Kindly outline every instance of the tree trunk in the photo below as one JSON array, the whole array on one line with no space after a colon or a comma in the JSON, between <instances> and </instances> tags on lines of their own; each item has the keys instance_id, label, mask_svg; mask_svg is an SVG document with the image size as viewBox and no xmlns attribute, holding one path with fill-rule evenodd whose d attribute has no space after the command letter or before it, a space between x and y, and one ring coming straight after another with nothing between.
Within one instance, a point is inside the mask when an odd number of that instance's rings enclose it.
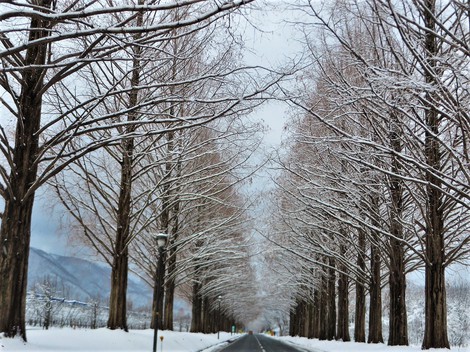
<instances>
[{"instance_id":1,"label":"tree trunk","mask_svg":"<svg viewBox=\"0 0 470 352\"><path fill-rule=\"evenodd\" d=\"M111 290L109 312L109 316L107 326L111 329L122 329L128 332L127 323L127 295L128 273L128 249L130 234L130 226L132 195L133 169L134 153L134 138L124 138L121 143L122 152L120 190L118 203L117 216L117 228L116 239L114 247L112 271L111 278ZM129 107L135 107L138 103L138 87L140 83L141 47L138 45L133 48L133 68L131 80L131 90L129 96ZM138 27L142 26L143 20L143 15L141 11L137 16L136 23ZM130 122L137 120L136 113L130 113L126 119ZM136 128L132 125L125 129L126 134L132 134ZM140 40L141 34L136 34L133 39L136 41Z\"/></svg>"},{"instance_id":2,"label":"tree trunk","mask_svg":"<svg viewBox=\"0 0 470 352\"><path fill-rule=\"evenodd\" d=\"M320 294L319 303L319 340L326 340L328 336L328 301L327 294L328 296L327 285L327 281L326 273L322 273L321 280L321 286L319 294Z\"/></svg>"},{"instance_id":3,"label":"tree trunk","mask_svg":"<svg viewBox=\"0 0 470 352\"><path fill-rule=\"evenodd\" d=\"M301 299L297 298L295 308L291 311L290 318L291 316L290 325L291 336L300 336L300 322L301 318L300 307L300 300Z\"/></svg>"},{"instance_id":4,"label":"tree trunk","mask_svg":"<svg viewBox=\"0 0 470 352\"><path fill-rule=\"evenodd\" d=\"M199 293L200 288L200 284L198 282L194 282L193 284L192 295L192 311L191 326L190 331L193 332L202 332L202 300Z\"/></svg>"},{"instance_id":5,"label":"tree trunk","mask_svg":"<svg viewBox=\"0 0 470 352\"><path fill-rule=\"evenodd\" d=\"M36 160L39 143L39 136L37 132L40 128L42 101L42 96L40 92L43 86L44 73L42 68L26 68L22 74L22 86L18 104L19 114L16 129L12 167L5 195L4 211L1 219L0 238L1 247L0 264L0 333L4 333L6 337L21 336L26 342L25 317L25 310L27 287L27 276L31 230L31 219L35 193L31 188L37 177L37 165ZM24 62L25 67L42 65L46 62L47 45L30 47L26 52ZM41 29L50 27L49 23L34 16L31 20L29 42L48 36L49 31ZM51 7L52 0L39 1L37 5L47 8Z\"/></svg>"},{"instance_id":6,"label":"tree trunk","mask_svg":"<svg viewBox=\"0 0 470 352\"><path fill-rule=\"evenodd\" d=\"M314 300L313 307L313 314L312 312L313 317L313 321L312 332L313 338L319 338L320 336L320 329L321 331L320 324L320 299L321 295L319 290L320 289L316 288L313 295Z\"/></svg>"},{"instance_id":7,"label":"tree trunk","mask_svg":"<svg viewBox=\"0 0 470 352\"><path fill-rule=\"evenodd\" d=\"M426 162L430 169L426 174L427 186L427 198L426 216L427 220L426 239L425 295L425 332L422 347L423 349L438 348L450 348L447 332L447 309L446 302L445 269L444 263L445 259L444 226L445 210L443 204L443 193L441 180L432 173L441 171L441 156L438 138L440 131L440 118L433 102L437 100L433 92L428 92L425 101L426 107L425 114L427 128L425 138L425 152ZM427 56L425 72L426 83L435 85L437 66L435 59L439 52L435 29L435 0L425 0L424 19L427 30L425 36L425 52Z\"/></svg>"},{"instance_id":8,"label":"tree trunk","mask_svg":"<svg viewBox=\"0 0 470 352\"><path fill-rule=\"evenodd\" d=\"M369 326L368 343L383 343L382 320L382 309L381 286L381 272L380 251L376 245L371 245L371 270L370 293L369 322Z\"/></svg>"},{"instance_id":9,"label":"tree trunk","mask_svg":"<svg viewBox=\"0 0 470 352\"><path fill-rule=\"evenodd\" d=\"M295 334L295 330L294 326L295 322L295 311L291 309L289 313L289 336L296 336Z\"/></svg>"},{"instance_id":10,"label":"tree trunk","mask_svg":"<svg viewBox=\"0 0 470 352\"><path fill-rule=\"evenodd\" d=\"M202 298L201 294L202 284L200 280L200 266L197 262L202 259L196 257L194 260L194 270L193 274L192 295L192 312L191 325L190 332L203 332L202 318L203 312L203 305ZM203 244L201 240L196 241L196 250L202 246ZM199 227L199 221L200 223L199 216L198 217L196 228Z\"/></svg>"},{"instance_id":11,"label":"tree trunk","mask_svg":"<svg viewBox=\"0 0 470 352\"><path fill-rule=\"evenodd\" d=\"M168 278L166 286L165 299L165 314L164 321L163 325L165 330L173 330L173 317L174 297L176 285L175 282L176 278L175 277L177 269L177 263L176 265L177 255L177 247L175 243L178 238L179 225L178 221L179 207L179 201L175 201L177 202L173 208L173 224L171 232L170 252L168 260Z\"/></svg>"},{"instance_id":12,"label":"tree trunk","mask_svg":"<svg viewBox=\"0 0 470 352\"><path fill-rule=\"evenodd\" d=\"M380 250L377 244L380 240L380 234L375 229L372 233L373 237L371 244L370 265L371 269L370 290L369 322L368 343L383 343L382 314L381 278L381 263ZM379 199L377 194L371 195L371 205L372 209L371 216L373 226L378 229L380 225L378 217L379 217Z\"/></svg>"},{"instance_id":13,"label":"tree trunk","mask_svg":"<svg viewBox=\"0 0 470 352\"><path fill-rule=\"evenodd\" d=\"M445 278L444 267L437 259L434 263L426 266L425 299L425 332L422 349L439 348L446 348L450 349L447 332L447 312L446 301ZM435 255L435 253L428 253L427 256L434 259L440 255ZM435 249L427 251L428 252L435 251ZM427 245L431 241L427 240Z\"/></svg>"},{"instance_id":14,"label":"tree trunk","mask_svg":"<svg viewBox=\"0 0 470 352\"><path fill-rule=\"evenodd\" d=\"M309 338L313 338L313 332L314 320L313 313L314 315L314 310L313 303L312 302L308 302L307 307L307 326L306 337Z\"/></svg>"},{"instance_id":15,"label":"tree trunk","mask_svg":"<svg viewBox=\"0 0 470 352\"><path fill-rule=\"evenodd\" d=\"M334 258L330 257L329 260L329 266L328 273L329 271L328 280L328 316L327 339L332 341L335 337L336 329L336 279L335 262Z\"/></svg>"},{"instance_id":16,"label":"tree trunk","mask_svg":"<svg viewBox=\"0 0 470 352\"><path fill-rule=\"evenodd\" d=\"M34 195L31 195L26 202L21 202L7 198L1 226L1 232L2 254L0 258L0 268L1 278L0 285L1 289L0 294L0 328L6 337L13 337L19 334L26 342L25 317L25 311L27 287L27 273L29 253L31 220ZM20 179L16 180L26 185L25 178ZM14 184L11 186L20 187Z\"/></svg>"},{"instance_id":17,"label":"tree trunk","mask_svg":"<svg viewBox=\"0 0 470 352\"><path fill-rule=\"evenodd\" d=\"M389 180L389 184L391 196L390 215L390 228L391 236L389 241L390 245L389 277L390 299L389 334L388 345L408 345L407 323L406 302L406 283L404 257L404 245L401 240L404 238L402 225L403 199L402 180L396 175L400 175L401 171L401 166L394 153L391 160L392 174ZM397 117L392 112L390 121L391 125L390 130L390 141L392 149L399 154L402 149L400 134L398 127Z\"/></svg>"},{"instance_id":18,"label":"tree trunk","mask_svg":"<svg viewBox=\"0 0 470 352\"><path fill-rule=\"evenodd\" d=\"M389 278L390 296L390 306L389 329L389 336L388 345L408 345L407 324L406 301L406 278L404 273L403 256L403 252L400 241L393 240L391 241L392 253Z\"/></svg>"},{"instance_id":19,"label":"tree trunk","mask_svg":"<svg viewBox=\"0 0 470 352\"><path fill-rule=\"evenodd\" d=\"M173 330L173 311L174 301L175 285L175 281L174 277L170 277L167 281L166 285L165 296L165 305L164 314L163 329L168 330ZM168 261L168 276L172 275L176 270L176 254L172 250L173 254L170 254L170 257Z\"/></svg>"},{"instance_id":20,"label":"tree trunk","mask_svg":"<svg viewBox=\"0 0 470 352\"><path fill-rule=\"evenodd\" d=\"M109 315L107 325L108 329L120 329L128 331L127 322L127 298L128 264L128 252L127 247L122 250L121 254L114 257L111 275L111 288L109 308Z\"/></svg>"},{"instance_id":21,"label":"tree trunk","mask_svg":"<svg viewBox=\"0 0 470 352\"><path fill-rule=\"evenodd\" d=\"M347 273L347 268L345 264L340 264L339 267L340 271L338 277L338 321L336 337L337 340L350 341L349 324L349 279ZM344 255L346 251L345 245L341 244L340 247L341 254Z\"/></svg>"},{"instance_id":22,"label":"tree trunk","mask_svg":"<svg viewBox=\"0 0 470 352\"><path fill-rule=\"evenodd\" d=\"M365 248L365 235L364 231L360 230L358 232L359 237L358 239L359 251L357 259L357 265L362 272L357 275L355 289L356 293L355 300L355 319L354 338L355 342L365 342L365 291L364 280L362 276L365 271L365 262L364 258Z\"/></svg>"},{"instance_id":23,"label":"tree trunk","mask_svg":"<svg viewBox=\"0 0 470 352\"><path fill-rule=\"evenodd\" d=\"M163 320L164 298L164 287L165 263L165 253L163 249L159 247L159 254L157 266L156 271L156 279L154 283L153 300L152 309L152 313L151 328L155 328L155 323L157 324L157 328L160 329L162 326Z\"/></svg>"},{"instance_id":24,"label":"tree trunk","mask_svg":"<svg viewBox=\"0 0 470 352\"><path fill-rule=\"evenodd\" d=\"M308 333L308 307L307 303L304 298L300 303L299 312L300 310L300 317L299 322L300 327L299 336L304 337L306 337Z\"/></svg>"},{"instance_id":25,"label":"tree trunk","mask_svg":"<svg viewBox=\"0 0 470 352\"><path fill-rule=\"evenodd\" d=\"M127 294L128 272L128 242L130 227L131 201L132 181L132 165L134 145L133 139L126 139L122 141L123 151L123 159L121 163L121 171L120 192L117 213L117 229L116 238L114 246L114 253L111 277L111 289L109 309L109 315L107 327L111 329L122 329L127 331ZM130 116L129 120L133 119Z\"/></svg>"},{"instance_id":26,"label":"tree trunk","mask_svg":"<svg viewBox=\"0 0 470 352\"><path fill-rule=\"evenodd\" d=\"M214 331L213 327L214 321L214 315L212 310L211 312L211 305L209 300L210 299L206 297L204 298L203 299L203 310L202 308L203 314L202 320L203 326L203 333L213 333Z\"/></svg>"}]
</instances>

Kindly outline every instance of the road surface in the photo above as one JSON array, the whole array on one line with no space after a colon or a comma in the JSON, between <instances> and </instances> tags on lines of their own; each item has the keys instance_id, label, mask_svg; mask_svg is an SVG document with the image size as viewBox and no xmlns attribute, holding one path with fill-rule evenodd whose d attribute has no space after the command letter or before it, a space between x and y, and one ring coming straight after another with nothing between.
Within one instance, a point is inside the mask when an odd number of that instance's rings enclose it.
<instances>
[{"instance_id":1,"label":"road surface","mask_svg":"<svg viewBox=\"0 0 470 352\"><path fill-rule=\"evenodd\" d=\"M261 334L257 334L251 335L247 334L239 338L233 342L221 349L216 351L221 352L304 352L308 350L292 346L276 339L271 338Z\"/></svg>"}]
</instances>

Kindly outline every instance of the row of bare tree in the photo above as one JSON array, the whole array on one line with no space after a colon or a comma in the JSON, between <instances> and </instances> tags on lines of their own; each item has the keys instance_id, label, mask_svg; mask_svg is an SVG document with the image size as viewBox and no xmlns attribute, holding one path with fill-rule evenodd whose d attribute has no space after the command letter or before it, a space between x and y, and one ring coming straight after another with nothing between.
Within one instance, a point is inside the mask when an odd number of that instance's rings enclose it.
<instances>
[{"instance_id":1,"label":"row of bare tree","mask_svg":"<svg viewBox=\"0 0 470 352\"><path fill-rule=\"evenodd\" d=\"M381 289L388 285L390 314L388 345L407 345L406 274L419 268L425 270L425 323L423 349L448 347L445 269L453 263L468 263L470 248L470 155L468 146L470 141L470 91L468 66L470 62L469 8L467 2L424 0L403 1L367 0L363 1L336 1L320 10L309 1L295 3L305 18L301 25L311 65L301 78L302 91L286 93L296 113L290 124L289 150L278 159L280 174L276 179L275 216L269 231L271 240L283 249L273 249L265 258L294 290L292 294L283 296L291 310L290 334L350 341L348 309L350 283L354 284L355 298L354 341L366 342L366 295L369 295L369 325L367 341L373 343L383 342ZM275 263L281 252L286 261Z\"/></svg>"},{"instance_id":2,"label":"row of bare tree","mask_svg":"<svg viewBox=\"0 0 470 352\"><path fill-rule=\"evenodd\" d=\"M165 296L160 295L153 313L164 328L172 329L174 295L178 287L190 297L195 306L193 331L203 331L216 307L208 302L222 294L223 315L235 322L236 315L229 303L237 299L226 292L245 286L250 274L245 234L248 221L245 211L248 204L237 188L255 170L246 163L259 142L259 126L241 118L264 100L261 94L269 91L283 76L240 65L240 44L232 29L251 0L162 2L157 0L113 1L69 1L36 0L1 4L0 15L0 78L2 113L0 131L0 192L5 207L1 215L0 244L0 329L8 338L18 335L26 340L25 309L32 210L36 191L49 184L51 202L61 204L66 211L66 225L76 239L89 245L112 269L108 328L126 329L126 295L129 266L152 285L156 274L157 251L153 234L163 232L169 235L169 243L163 253L166 273ZM237 279L227 280L226 272L238 272Z\"/></svg>"}]
</instances>

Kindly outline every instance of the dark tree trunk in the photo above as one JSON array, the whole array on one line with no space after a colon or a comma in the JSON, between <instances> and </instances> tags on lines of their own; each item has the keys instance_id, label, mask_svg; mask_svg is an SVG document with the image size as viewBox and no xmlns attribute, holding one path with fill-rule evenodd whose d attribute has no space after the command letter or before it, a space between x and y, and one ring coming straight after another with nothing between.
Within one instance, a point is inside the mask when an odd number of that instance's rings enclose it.
<instances>
[{"instance_id":1,"label":"dark tree trunk","mask_svg":"<svg viewBox=\"0 0 470 352\"><path fill-rule=\"evenodd\" d=\"M295 309L295 321L294 326L295 336L301 336L301 304L300 299L298 299Z\"/></svg>"},{"instance_id":2,"label":"dark tree trunk","mask_svg":"<svg viewBox=\"0 0 470 352\"><path fill-rule=\"evenodd\" d=\"M165 303L164 314L163 329L168 330L173 330L173 309L174 303L175 283L175 279L173 276L176 271L176 250L172 248L170 256L168 260L168 271L169 279L167 280L165 294Z\"/></svg>"},{"instance_id":3,"label":"dark tree trunk","mask_svg":"<svg viewBox=\"0 0 470 352\"><path fill-rule=\"evenodd\" d=\"M315 288L313 296L314 300L313 307L313 319L312 330L313 338L319 338L320 336L320 329L321 331L320 322L320 300L321 296L320 292L318 288Z\"/></svg>"},{"instance_id":4,"label":"dark tree trunk","mask_svg":"<svg viewBox=\"0 0 470 352\"><path fill-rule=\"evenodd\" d=\"M425 332L422 347L423 349L438 348L450 348L447 331L447 312L445 278L445 258L444 227L445 209L443 205L444 192L440 178L435 176L434 172L438 173L441 169L441 155L438 138L440 134L440 116L434 104L437 99L434 92L428 92L425 101L426 108L425 115L427 128L425 138L425 152L426 162L430 169L426 172L427 190L427 198L426 216L427 220L426 237L425 297ZM424 68L426 83L436 85L437 64L436 57L439 53L436 32L435 15L436 17L436 0L425 0L422 8L425 25L427 29L425 36L426 67Z\"/></svg>"},{"instance_id":5,"label":"dark tree trunk","mask_svg":"<svg viewBox=\"0 0 470 352\"><path fill-rule=\"evenodd\" d=\"M422 346L423 349L438 348L450 348L447 332L447 313L446 300L445 279L444 266L436 260L437 264L433 263L428 267L426 267L425 298L425 334ZM428 253L428 259L432 255L437 256L435 253Z\"/></svg>"},{"instance_id":6,"label":"dark tree trunk","mask_svg":"<svg viewBox=\"0 0 470 352\"><path fill-rule=\"evenodd\" d=\"M25 312L27 285L27 273L29 253L31 218L34 196L32 194L25 203L8 199L6 201L1 227L2 254L0 258L0 272L1 276L0 287L0 328L6 337L13 337L19 334L26 342L25 317ZM18 182L25 183L26 180L17 178Z\"/></svg>"},{"instance_id":7,"label":"dark tree trunk","mask_svg":"<svg viewBox=\"0 0 470 352\"><path fill-rule=\"evenodd\" d=\"M295 316L295 312L294 310L290 310L289 315L289 335L292 336L296 336L295 331L295 323L296 319Z\"/></svg>"},{"instance_id":8,"label":"dark tree trunk","mask_svg":"<svg viewBox=\"0 0 470 352\"><path fill-rule=\"evenodd\" d=\"M390 183L391 203L390 214L390 228L391 236L389 241L390 245L389 277L390 299L389 334L388 345L408 345L407 323L406 302L406 283L404 257L404 245L401 240L404 238L402 225L403 203L403 194L402 185L403 181L397 176L401 173L401 166L394 153L392 156L392 174L389 181ZM392 149L398 153L402 150L401 140L396 116L392 113L391 117L390 138Z\"/></svg>"},{"instance_id":9,"label":"dark tree trunk","mask_svg":"<svg viewBox=\"0 0 470 352\"><path fill-rule=\"evenodd\" d=\"M359 229L358 234L359 237L358 240L359 251L357 259L357 265L361 272L358 275L356 279L355 290L355 319L354 338L355 342L365 342L366 338L365 337L365 291L364 278L361 276L364 275L366 266L364 257L365 253L365 232Z\"/></svg>"},{"instance_id":10,"label":"dark tree trunk","mask_svg":"<svg viewBox=\"0 0 470 352\"><path fill-rule=\"evenodd\" d=\"M328 303L328 308L327 339L332 341L335 337L336 329L336 277L335 262L334 258L329 257L328 281L328 297L327 295Z\"/></svg>"},{"instance_id":11,"label":"dark tree trunk","mask_svg":"<svg viewBox=\"0 0 470 352\"><path fill-rule=\"evenodd\" d=\"M132 178L132 166L134 143L132 139L126 139L122 141L123 151L123 159L121 163L121 178L120 193L117 214L117 232L114 247L114 253L111 277L111 288L109 310L109 316L107 324L108 328L113 329L122 329L127 331L127 294L128 272L128 244L130 224L131 202Z\"/></svg>"},{"instance_id":12,"label":"dark tree trunk","mask_svg":"<svg viewBox=\"0 0 470 352\"><path fill-rule=\"evenodd\" d=\"M215 333L216 331L217 316L217 312L215 308L215 302L212 300L206 297L207 298L203 298L203 332L206 333Z\"/></svg>"},{"instance_id":13,"label":"dark tree trunk","mask_svg":"<svg viewBox=\"0 0 470 352\"><path fill-rule=\"evenodd\" d=\"M197 281L193 283L192 296L192 313L191 326L190 331L193 332L202 332L202 299L199 292L200 290L200 285Z\"/></svg>"},{"instance_id":14,"label":"dark tree trunk","mask_svg":"<svg viewBox=\"0 0 470 352\"><path fill-rule=\"evenodd\" d=\"M408 345L407 324L406 301L406 280L404 272L403 257L403 252L400 241L391 240L392 254L390 266L389 284L390 290L390 306L389 329L389 336L388 345Z\"/></svg>"},{"instance_id":15,"label":"dark tree trunk","mask_svg":"<svg viewBox=\"0 0 470 352\"><path fill-rule=\"evenodd\" d=\"M170 245L170 255L168 259L168 279L165 297L165 317L164 326L166 330L173 330L173 317L174 297L176 285L175 283L176 279L177 263L176 265L177 255L177 249L176 242L178 238L179 228L179 222L178 218L179 214L180 204L177 199L173 208L173 214L171 236L172 239ZM178 191L176 189L176 194Z\"/></svg>"},{"instance_id":16,"label":"dark tree trunk","mask_svg":"<svg viewBox=\"0 0 470 352\"><path fill-rule=\"evenodd\" d=\"M381 286L381 269L380 251L376 245L371 245L371 270L370 293L369 322L369 326L368 343L383 343L382 318L382 309Z\"/></svg>"},{"instance_id":17,"label":"dark tree trunk","mask_svg":"<svg viewBox=\"0 0 470 352\"><path fill-rule=\"evenodd\" d=\"M314 304L310 301L308 304L307 309L308 319L308 323L307 338L314 338L315 320ZM313 296L312 294L312 298L313 300Z\"/></svg>"},{"instance_id":18,"label":"dark tree trunk","mask_svg":"<svg viewBox=\"0 0 470 352\"><path fill-rule=\"evenodd\" d=\"M365 342L365 309L366 311L365 302L365 292L364 283L356 281L355 308L355 319L354 334L354 338L355 342Z\"/></svg>"},{"instance_id":19,"label":"dark tree trunk","mask_svg":"<svg viewBox=\"0 0 470 352\"><path fill-rule=\"evenodd\" d=\"M326 340L328 336L328 292L327 287L328 289L327 282L328 282L326 273L322 273L321 280L321 286L319 294L320 294L319 303L319 340Z\"/></svg>"},{"instance_id":20,"label":"dark tree trunk","mask_svg":"<svg viewBox=\"0 0 470 352\"><path fill-rule=\"evenodd\" d=\"M159 249L159 254L157 266L156 271L156 279L154 283L152 313L151 328L155 328L155 323L157 324L157 328L160 329L163 323L164 294L164 285L165 265L165 252L163 249Z\"/></svg>"},{"instance_id":21,"label":"dark tree trunk","mask_svg":"<svg viewBox=\"0 0 470 352\"><path fill-rule=\"evenodd\" d=\"M173 150L173 132L167 134L168 138L167 145L167 159L165 165L165 174L163 178L162 209L160 216L160 227L164 234L165 234L169 237L170 251L172 251L171 244L175 240L171 236L170 226L171 208L171 196L170 191L171 185L170 183L172 170L171 157ZM164 283L165 291L160 298L162 304L158 306L160 314L160 326L172 330L173 328L173 320L174 282L172 277L168 282ZM165 309L171 309L171 312L167 312ZM164 266L166 271L166 266L167 262L165 261ZM172 297L167 297L169 293Z\"/></svg>"},{"instance_id":22,"label":"dark tree trunk","mask_svg":"<svg viewBox=\"0 0 470 352\"><path fill-rule=\"evenodd\" d=\"M344 341L350 341L349 324L349 280L347 272L347 268L343 263L338 266L340 271L338 275L338 321L336 339ZM345 246L341 243L340 248L341 253L343 257L346 252Z\"/></svg>"},{"instance_id":23,"label":"dark tree trunk","mask_svg":"<svg viewBox=\"0 0 470 352\"><path fill-rule=\"evenodd\" d=\"M127 323L127 296L128 274L128 249L130 234L130 226L132 195L133 169L134 153L134 138L126 138L121 141L122 152L120 190L117 213L117 230L113 256L113 261L111 277L111 287L109 311L109 316L107 326L111 329L122 329L128 332ZM138 45L134 47L133 68L131 80L131 90L129 96L129 107L135 107L138 103L138 88L140 81L141 47ZM139 27L143 25L143 14L139 13L135 24ZM130 122L136 121L137 117L135 113L130 113L126 119ZM132 134L135 130L135 126L125 127L126 134ZM137 41L142 35L137 34L133 37Z\"/></svg>"},{"instance_id":24,"label":"dark tree trunk","mask_svg":"<svg viewBox=\"0 0 470 352\"><path fill-rule=\"evenodd\" d=\"M119 255L114 256L111 277L111 288L109 308L109 315L107 325L108 328L113 329L122 329L126 331L128 330L127 325L127 291L128 269L128 251L126 246Z\"/></svg>"},{"instance_id":25,"label":"dark tree trunk","mask_svg":"<svg viewBox=\"0 0 470 352\"><path fill-rule=\"evenodd\" d=\"M31 229L31 219L35 193L31 188L37 177L37 158L39 143L39 136L37 132L40 128L42 99L41 90L43 86L43 70L39 68L28 68L23 71L22 78L22 86L18 104L19 114L16 129L12 167L5 195L4 211L1 219L0 238L1 247L0 262L0 333L4 333L6 337L21 336L26 342L25 317L25 310L27 286L27 275ZM43 45L27 49L24 59L24 67L43 65L46 61L47 46ZM49 28L50 23L33 16L30 27L35 29L30 31L29 42L48 36L49 31L42 28ZM47 8L51 7L52 0L39 1L37 5Z\"/></svg>"},{"instance_id":26,"label":"dark tree trunk","mask_svg":"<svg viewBox=\"0 0 470 352\"><path fill-rule=\"evenodd\" d=\"M380 250L377 244L380 242L380 234L376 231L372 231L373 238L371 244L370 266L371 268L370 291L369 323L368 343L383 343L382 314L381 278L381 261ZM378 218L379 216L379 200L378 195L372 195L371 200L372 213L371 216L373 226L378 229L380 225Z\"/></svg>"},{"instance_id":27,"label":"dark tree trunk","mask_svg":"<svg viewBox=\"0 0 470 352\"><path fill-rule=\"evenodd\" d=\"M306 337L308 332L308 323L309 325L308 318L308 305L304 298L302 300L299 309L300 316L299 323L300 332L299 330L299 336L304 337Z\"/></svg>"},{"instance_id":28,"label":"dark tree trunk","mask_svg":"<svg viewBox=\"0 0 470 352\"><path fill-rule=\"evenodd\" d=\"M300 336L301 326L301 303L299 298L297 299L296 300L296 304L293 310L291 310L291 315L290 313L291 319L290 324L291 336Z\"/></svg>"}]
</instances>

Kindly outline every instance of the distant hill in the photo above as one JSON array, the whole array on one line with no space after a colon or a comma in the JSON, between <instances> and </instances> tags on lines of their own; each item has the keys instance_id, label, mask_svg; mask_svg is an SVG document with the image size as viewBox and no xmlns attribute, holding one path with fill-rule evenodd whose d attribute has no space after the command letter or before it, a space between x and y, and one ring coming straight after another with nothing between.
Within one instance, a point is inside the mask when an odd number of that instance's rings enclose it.
<instances>
[{"instance_id":1,"label":"distant hill","mask_svg":"<svg viewBox=\"0 0 470 352\"><path fill-rule=\"evenodd\" d=\"M46 276L57 282L60 288L64 288L62 294L67 299L73 299L86 302L99 298L105 305L109 297L110 291L110 282L111 268L104 265L77 258L51 254L35 248L31 248L29 260L28 283L28 289L33 289L35 284L43 282ZM134 275L129 275L128 284L128 300L132 301L134 309L146 306L151 308L152 294L152 289L145 283L141 281Z\"/></svg>"}]
</instances>

